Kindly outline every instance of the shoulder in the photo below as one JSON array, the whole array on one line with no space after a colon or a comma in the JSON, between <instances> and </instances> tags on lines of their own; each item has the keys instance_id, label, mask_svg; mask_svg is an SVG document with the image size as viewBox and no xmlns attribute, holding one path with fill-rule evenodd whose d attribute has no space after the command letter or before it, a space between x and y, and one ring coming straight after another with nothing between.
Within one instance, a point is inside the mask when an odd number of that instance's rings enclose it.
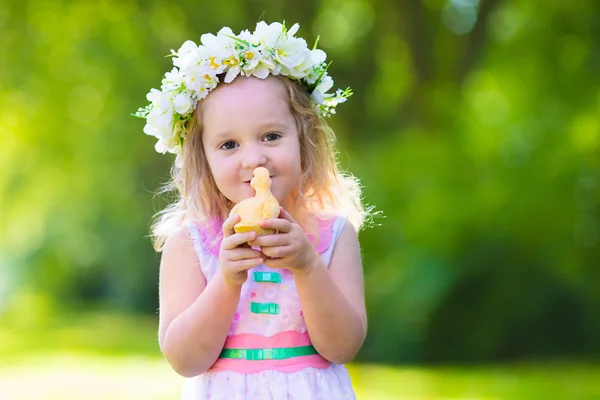
<instances>
[{"instance_id":1,"label":"shoulder","mask_svg":"<svg viewBox=\"0 0 600 400\"><path fill-rule=\"evenodd\" d=\"M344 220L344 224L341 231L332 253L329 268L330 272L338 279L345 281L349 281L362 282L362 257L357 233L353 225L348 220Z\"/></svg>"},{"instance_id":2,"label":"shoulder","mask_svg":"<svg viewBox=\"0 0 600 400\"><path fill-rule=\"evenodd\" d=\"M358 234L354 226L348 218L344 216L336 216L329 219L327 223L334 238L334 242L337 244L337 242L347 242L349 241L358 242Z\"/></svg>"},{"instance_id":3,"label":"shoulder","mask_svg":"<svg viewBox=\"0 0 600 400\"><path fill-rule=\"evenodd\" d=\"M360 264L361 260L361 254L357 231L351 222L347 218L341 217L336 220L336 221L332 230L335 237L333 243L331 261L331 267L335 268L335 266L340 264L344 265L351 264Z\"/></svg>"},{"instance_id":4,"label":"shoulder","mask_svg":"<svg viewBox=\"0 0 600 400\"><path fill-rule=\"evenodd\" d=\"M166 239L161 260L161 266L166 266L169 268L176 268L178 269L187 266L198 267L199 262L191 234L188 225L183 225L176 228Z\"/></svg>"},{"instance_id":5,"label":"shoulder","mask_svg":"<svg viewBox=\"0 0 600 400\"><path fill-rule=\"evenodd\" d=\"M360 260L360 254L357 233L354 227L346 217L338 216L323 221L320 231L319 241L316 247L317 252L320 254L325 265L335 269L335 264L346 264L351 261Z\"/></svg>"},{"instance_id":6,"label":"shoulder","mask_svg":"<svg viewBox=\"0 0 600 400\"><path fill-rule=\"evenodd\" d=\"M169 253L177 252L186 249L192 249L193 251L192 239L187 225L183 225L178 227L167 237L163 250L163 256Z\"/></svg>"},{"instance_id":7,"label":"shoulder","mask_svg":"<svg viewBox=\"0 0 600 400\"><path fill-rule=\"evenodd\" d=\"M359 248L358 234L354 226L348 219L344 217L337 220L337 224L338 222L340 231L338 241L338 247L354 247Z\"/></svg>"},{"instance_id":8,"label":"shoulder","mask_svg":"<svg viewBox=\"0 0 600 400\"><path fill-rule=\"evenodd\" d=\"M196 254L194 247L186 226L181 226L172 232L167 239L165 245L160 263L159 280L159 288L161 300L165 300L172 296L184 296L184 292L191 293L197 296L204 287L206 282L203 275L200 261Z\"/></svg>"}]
</instances>

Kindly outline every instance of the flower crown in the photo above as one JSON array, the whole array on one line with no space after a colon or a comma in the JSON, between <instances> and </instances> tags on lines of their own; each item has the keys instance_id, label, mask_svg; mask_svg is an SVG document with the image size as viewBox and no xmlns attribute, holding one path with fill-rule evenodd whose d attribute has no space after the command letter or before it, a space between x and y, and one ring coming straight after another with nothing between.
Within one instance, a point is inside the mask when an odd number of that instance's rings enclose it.
<instances>
[{"instance_id":1,"label":"flower crown","mask_svg":"<svg viewBox=\"0 0 600 400\"><path fill-rule=\"evenodd\" d=\"M283 75L295 80L305 87L321 116L325 117L335 113L335 107L352 95L350 88L343 90L339 89L334 93L328 93L334 82L327 72L329 65L325 63L327 53L316 48L319 38L311 51L305 40L294 36L300 25L295 23L288 31L284 24L278 23L267 24L261 20L252 34L246 29L236 36L228 27L222 28L216 35L206 34L201 36L201 45L197 45L192 41L186 41L177 52L171 50L174 67L171 72L167 72L162 80L161 90L153 89L145 96L152 103L131 115L146 119L144 133L156 137L158 141L155 146L156 151L163 154L167 152L177 154L179 159L188 124L199 101L218 85L221 74L225 74L223 80L226 84L232 81L240 74L248 77L253 76L263 79L270 75Z\"/></svg>"}]
</instances>

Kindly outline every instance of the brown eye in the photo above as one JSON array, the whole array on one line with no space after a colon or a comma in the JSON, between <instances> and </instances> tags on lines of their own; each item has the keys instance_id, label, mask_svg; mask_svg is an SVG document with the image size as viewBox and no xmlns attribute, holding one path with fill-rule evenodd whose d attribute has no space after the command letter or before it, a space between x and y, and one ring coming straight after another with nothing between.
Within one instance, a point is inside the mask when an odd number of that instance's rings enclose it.
<instances>
[{"instance_id":1,"label":"brown eye","mask_svg":"<svg viewBox=\"0 0 600 400\"><path fill-rule=\"evenodd\" d=\"M264 137L265 141L274 141L280 138L281 136L280 134L274 133L269 133Z\"/></svg>"},{"instance_id":2,"label":"brown eye","mask_svg":"<svg viewBox=\"0 0 600 400\"><path fill-rule=\"evenodd\" d=\"M235 148L237 144L236 143L232 141L230 141L223 143L220 147L221 149L228 150Z\"/></svg>"}]
</instances>

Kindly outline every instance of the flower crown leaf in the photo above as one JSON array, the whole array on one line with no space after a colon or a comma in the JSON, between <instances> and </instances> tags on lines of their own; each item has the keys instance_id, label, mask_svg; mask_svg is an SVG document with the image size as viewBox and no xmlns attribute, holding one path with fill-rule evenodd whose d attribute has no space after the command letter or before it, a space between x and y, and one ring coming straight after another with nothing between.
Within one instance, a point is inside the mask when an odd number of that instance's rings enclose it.
<instances>
[{"instance_id":1,"label":"flower crown leaf","mask_svg":"<svg viewBox=\"0 0 600 400\"><path fill-rule=\"evenodd\" d=\"M253 76L263 79L270 74L287 76L297 82L306 89L320 115L325 118L335 113L335 108L353 94L350 88L329 93L334 83L327 71L332 62L326 63L326 52L317 48L320 36L316 40L312 50L308 48L305 40L295 36L299 28L297 23L287 30L285 23L259 21L253 33L243 29L237 36L226 26L215 35L208 33L201 36L199 45L189 40L184 42L176 53L173 49L167 57L172 59L174 68L165 74L161 82L161 90L152 88L146 96L150 104L145 107L140 107L132 116L146 119L144 132L159 139L154 148L161 153L172 153L177 155L176 164L180 165L181 151L188 125L199 102L218 86L223 73L223 82L228 83L234 80L238 75Z\"/></svg>"}]
</instances>

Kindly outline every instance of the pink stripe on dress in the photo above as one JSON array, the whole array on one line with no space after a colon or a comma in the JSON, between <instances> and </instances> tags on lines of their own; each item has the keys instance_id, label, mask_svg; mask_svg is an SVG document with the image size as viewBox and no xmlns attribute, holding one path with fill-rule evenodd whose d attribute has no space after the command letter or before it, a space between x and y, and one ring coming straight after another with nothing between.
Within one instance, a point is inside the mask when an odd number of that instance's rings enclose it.
<instances>
[{"instance_id":1,"label":"pink stripe on dress","mask_svg":"<svg viewBox=\"0 0 600 400\"><path fill-rule=\"evenodd\" d=\"M233 371L246 374L256 373L268 370L275 370L281 372L296 372L308 367L312 367L321 369L329 367L331 363L318 354L305 356L295 357L289 359L279 360L247 360L241 359L219 358L207 372ZM308 334L304 334L294 331L287 331L268 337L251 334L241 334L228 337L223 348L238 348L247 349L270 348L280 348L304 346L311 344Z\"/></svg>"}]
</instances>

